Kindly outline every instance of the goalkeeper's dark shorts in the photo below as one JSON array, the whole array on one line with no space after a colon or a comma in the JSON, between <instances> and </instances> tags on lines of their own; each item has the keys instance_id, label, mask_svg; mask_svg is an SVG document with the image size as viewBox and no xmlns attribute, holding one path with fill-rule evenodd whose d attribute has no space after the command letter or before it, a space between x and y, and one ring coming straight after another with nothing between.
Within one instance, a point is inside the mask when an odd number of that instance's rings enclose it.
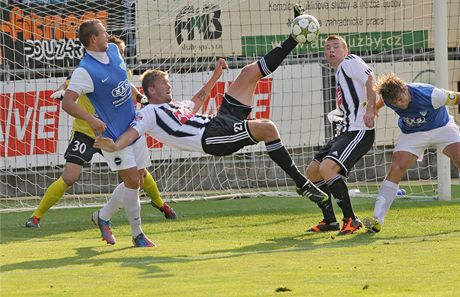
<instances>
[{"instance_id":1,"label":"goalkeeper's dark shorts","mask_svg":"<svg viewBox=\"0 0 460 297\"><path fill-rule=\"evenodd\" d=\"M207 125L202 138L202 142L203 150L208 154L216 156L225 156L233 153L248 145L253 145L258 143L251 134L248 128L248 117L252 109L251 107L243 104L227 94L225 93L222 104L217 114Z\"/></svg>"},{"instance_id":2,"label":"goalkeeper's dark shorts","mask_svg":"<svg viewBox=\"0 0 460 297\"><path fill-rule=\"evenodd\" d=\"M340 174L347 176L352 167L372 148L375 137L375 129L370 130L347 131L329 141L326 145L322 147L318 153L314 156L314 160L320 162L326 159L330 159L336 162L341 168Z\"/></svg>"},{"instance_id":3,"label":"goalkeeper's dark shorts","mask_svg":"<svg viewBox=\"0 0 460 297\"><path fill-rule=\"evenodd\" d=\"M92 158L95 153L100 153L102 156L102 152L100 150L93 147L94 142L93 138L83 133L74 130L71 140L70 140L66 151L64 157L67 162L72 163L83 166L85 164L90 162Z\"/></svg>"}]
</instances>

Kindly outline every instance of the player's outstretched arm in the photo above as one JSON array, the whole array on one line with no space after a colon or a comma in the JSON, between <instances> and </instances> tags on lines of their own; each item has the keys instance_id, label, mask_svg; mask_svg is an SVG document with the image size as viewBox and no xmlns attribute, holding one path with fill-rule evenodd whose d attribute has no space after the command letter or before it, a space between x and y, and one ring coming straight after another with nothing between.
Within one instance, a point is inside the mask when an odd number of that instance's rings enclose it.
<instances>
[{"instance_id":1,"label":"player's outstretched arm","mask_svg":"<svg viewBox=\"0 0 460 297\"><path fill-rule=\"evenodd\" d=\"M228 65L225 59L221 58L217 61L212 77L211 75L211 77L201 89L193 96L192 100L194 104L193 112L196 113L203 104L206 99L207 98L208 98L211 93L212 89L222 74L222 70L228 68Z\"/></svg>"},{"instance_id":2,"label":"player's outstretched arm","mask_svg":"<svg viewBox=\"0 0 460 297\"><path fill-rule=\"evenodd\" d=\"M116 142L114 142L111 138L99 136L95 139L94 147L97 148L102 149L109 152L119 151L128 146L136 139L139 137L138 131L130 127L118 138Z\"/></svg>"}]
</instances>

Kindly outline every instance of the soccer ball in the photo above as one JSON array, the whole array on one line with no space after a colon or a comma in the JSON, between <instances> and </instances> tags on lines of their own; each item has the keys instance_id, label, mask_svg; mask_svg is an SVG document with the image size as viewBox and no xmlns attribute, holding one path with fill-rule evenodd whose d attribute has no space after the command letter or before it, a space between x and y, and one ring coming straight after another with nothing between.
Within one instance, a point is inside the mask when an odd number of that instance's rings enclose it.
<instances>
[{"instance_id":1,"label":"soccer ball","mask_svg":"<svg viewBox=\"0 0 460 297\"><path fill-rule=\"evenodd\" d=\"M319 32L320 26L318 20L314 17L310 15L300 15L293 20L291 24L291 34L294 39L301 44L306 43L310 43L318 39Z\"/></svg>"}]
</instances>

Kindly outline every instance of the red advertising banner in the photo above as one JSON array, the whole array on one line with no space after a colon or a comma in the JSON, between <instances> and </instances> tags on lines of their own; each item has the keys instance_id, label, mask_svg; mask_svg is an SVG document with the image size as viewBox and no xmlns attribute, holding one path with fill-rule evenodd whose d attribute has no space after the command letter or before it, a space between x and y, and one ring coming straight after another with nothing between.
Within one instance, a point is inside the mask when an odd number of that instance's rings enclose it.
<instances>
[{"instance_id":1,"label":"red advertising banner","mask_svg":"<svg viewBox=\"0 0 460 297\"><path fill-rule=\"evenodd\" d=\"M51 164L61 164L65 162L63 155L67 147L71 132L73 118L61 110L60 101L49 97L53 91L60 83L59 79L41 79L28 81L24 80L6 84L0 92L0 163L3 169L9 166L20 168L25 168L29 166L45 166ZM257 85L254 97L253 111L249 118L270 118L273 82L272 78L264 78ZM232 82L230 76L226 80L217 82L199 112L205 114L215 114L222 103L223 96ZM200 82L193 86L189 85L185 88L182 95L178 93L178 100L191 99L187 94L194 94L199 88ZM148 147L153 151L158 152L162 150L164 145L148 135L147 139ZM183 81L189 80L188 75L177 77L178 86ZM103 158L94 158L92 162L102 162ZM201 73L195 76L202 77Z\"/></svg>"},{"instance_id":2,"label":"red advertising banner","mask_svg":"<svg viewBox=\"0 0 460 297\"><path fill-rule=\"evenodd\" d=\"M48 99L52 91L47 89L47 91L31 92L20 92L8 94L0 94L0 101L1 105L0 116L0 157L13 157L31 155L53 154L57 152L58 128L60 109L60 102L53 99Z\"/></svg>"},{"instance_id":3,"label":"red advertising banner","mask_svg":"<svg viewBox=\"0 0 460 297\"><path fill-rule=\"evenodd\" d=\"M253 114L250 115L251 118L262 119L268 119L270 116L270 101L272 92L272 88L273 78L264 78L259 81L257 85L254 93L254 97ZM210 97L205 101L201 109L201 113L206 114L213 114L217 113L218 109L222 103L223 97L227 88L231 85L232 81L225 82L217 82L212 89Z\"/></svg>"}]
</instances>

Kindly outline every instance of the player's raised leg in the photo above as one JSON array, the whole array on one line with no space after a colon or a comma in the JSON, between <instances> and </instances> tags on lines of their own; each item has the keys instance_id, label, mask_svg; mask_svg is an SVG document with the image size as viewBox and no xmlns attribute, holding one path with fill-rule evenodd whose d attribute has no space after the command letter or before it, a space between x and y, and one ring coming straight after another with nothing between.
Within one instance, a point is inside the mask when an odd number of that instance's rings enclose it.
<instances>
[{"instance_id":1,"label":"player's raised leg","mask_svg":"<svg viewBox=\"0 0 460 297\"><path fill-rule=\"evenodd\" d=\"M257 83L261 78L269 75L278 68L286 57L299 43L290 35L286 40L279 44L258 61L247 65L243 68L235 80L230 86L227 92L227 94L236 99L241 103L245 105L252 106L253 96ZM294 16L297 17L303 10L300 5L296 4L294 7Z\"/></svg>"},{"instance_id":2,"label":"player's raised leg","mask_svg":"<svg viewBox=\"0 0 460 297\"><path fill-rule=\"evenodd\" d=\"M290 52L296 47L298 43L293 37L289 36L286 40L274 48L258 61L247 65L243 68L235 80L230 86L227 92L227 94L236 99L241 103L245 105L252 106L253 96L257 83L261 78L269 75L276 70Z\"/></svg>"}]
</instances>

